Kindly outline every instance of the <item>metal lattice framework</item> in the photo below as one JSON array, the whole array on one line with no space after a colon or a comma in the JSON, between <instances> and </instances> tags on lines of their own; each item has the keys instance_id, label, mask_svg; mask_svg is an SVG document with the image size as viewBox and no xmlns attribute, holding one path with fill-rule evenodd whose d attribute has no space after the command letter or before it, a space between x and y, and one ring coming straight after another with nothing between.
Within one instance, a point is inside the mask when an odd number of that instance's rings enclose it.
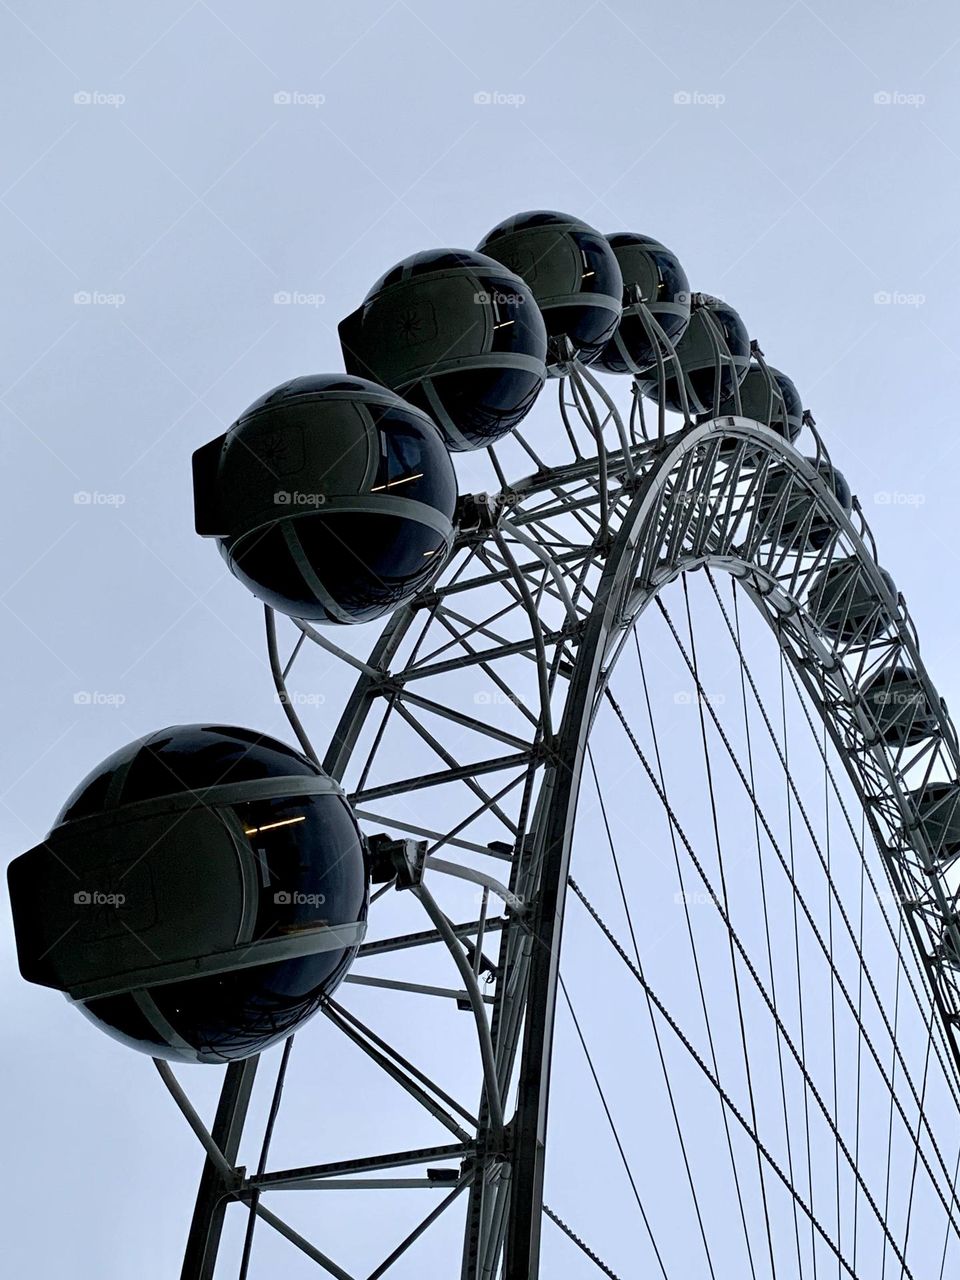
<instances>
[{"instance_id":1,"label":"metal lattice framework","mask_svg":"<svg viewBox=\"0 0 960 1280\"><path fill-rule=\"evenodd\" d=\"M959 1063L960 976L948 957L960 954L955 908L958 885L918 812L915 795L927 783L958 779L957 735L921 662L914 624L877 563L874 543L858 505L848 517L817 467L765 426L734 415L694 424L647 438L637 396L628 426L591 372L573 365L560 387L560 416L573 457L548 465L518 436L535 469L514 483L491 450L499 492L484 504L433 588L393 616L366 660L358 659L303 622L289 659L281 659L274 617L267 611L268 647L277 690L304 749L315 753L291 690L303 653L322 651L356 682L321 764L346 786L364 828L425 842L423 869L380 889L372 909L372 930L342 996L326 1005L325 1016L445 1131L446 1141L424 1146L418 1125L407 1146L294 1168L271 1168L267 1156L292 1041L284 1049L258 1168L252 1173L235 1167L258 1060L229 1066L213 1129L208 1133L166 1067L161 1070L208 1152L182 1275L188 1280L214 1276L223 1221L231 1201L248 1207L249 1223L241 1268L246 1276L256 1218L276 1228L331 1275L351 1280L353 1275L265 1206L264 1194L289 1188L424 1189L437 1198L369 1277L384 1276L456 1201L465 1206L463 1247L444 1273L468 1280L526 1280L539 1274L541 1226L546 1215L559 1225L603 1273L614 1274L544 1200L548 1099L565 906L572 893L594 910L571 876L571 848L591 729L602 705L614 705L609 680L640 616L679 575L698 569L731 573L759 610L840 754L877 843L912 946L928 980L945 1060ZM456 1055L465 1066L451 1084L414 1062L351 1010L349 992L372 986L384 1002L417 993L456 1002L462 1011ZM880 733L862 694L900 664L913 668L936 715L937 730L913 745L891 746ZM842 562L853 575L836 641L819 626L823 572ZM412 978L408 962L423 955L435 979ZM811 423L818 463L829 459ZM479 1082L480 1101L462 1090Z\"/></svg>"}]
</instances>

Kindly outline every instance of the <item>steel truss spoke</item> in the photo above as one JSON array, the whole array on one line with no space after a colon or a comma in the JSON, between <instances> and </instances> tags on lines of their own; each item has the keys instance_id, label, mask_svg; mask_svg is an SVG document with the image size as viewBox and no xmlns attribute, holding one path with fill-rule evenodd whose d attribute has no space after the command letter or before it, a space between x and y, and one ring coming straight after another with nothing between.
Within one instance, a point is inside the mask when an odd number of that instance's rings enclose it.
<instances>
[{"instance_id":1,"label":"steel truss spoke","mask_svg":"<svg viewBox=\"0 0 960 1280\"><path fill-rule=\"evenodd\" d=\"M265 1172L274 1129L278 1115L290 1058L295 1038L291 1036L284 1044L275 1082L269 1113L262 1140L257 1170L258 1176L262 1176ZM259 1202L259 1190L255 1190L250 1198L250 1211L245 1234L238 1280L246 1280L252 1254L252 1248L257 1220L256 1207Z\"/></svg>"},{"instance_id":2,"label":"steel truss spoke","mask_svg":"<svg viewBox=\"0 0 960 1280\"><path fill-rule=\"evenodd\" d=\"M436 1095L448 1107L458 1113L474 1126L478 1123L464 1108L432 1082L427 1074L421 1071L341 1006L329 999L322 1009L329 1019L388 1075L417 1101L439 1122L463 1142L470 1141L470 1135L462 1127L430 1094Z\"/></svg>"},{"instance_id":3,"label":"steel truss spoke","mask_svg":"<svg viewBox=\"0 0 960 1280\"><path fill-rule=\"evenodd\" d=\"M408 669L415 669L436 660L443 654L459 646L475 635L481 635L499 645L508 643L503 637L493 630L493 625L517 611L516 599L511 599L508 603L480 621L474 621L443 603L438 603L433 616L435 621L440 622L449 632L452 638L432 649L418 658L416 663L410 663ZM462 632L455 629L457 625L463 628Z\"/></svg>"},{"instance_id":4,"label":"steel truss spoke","mask_svg":"<svg viewBox=\"0 0 960 1280\"><path fill-rule=\"evenodd\" d=\"M349 985L360 985L456 1000L460 1005L469 999L468 991L409 982L370 975L352 974L345 976L344 982ZM492 1003L493 996L483 995L482 999L487 1003Z\"/></svg>"},{"instance_id":5,"label":"steel truss spoke","mask_svg":"<svg viewBox=\"0 0 960 1280\"><path fill-rule=\"evenodd\" d=\"M572 461L550 468L518 432L509 448L526 451L537 471L509 484L495 450L488 451L501 488L494 522L461 536L441 578L392 618L366 662L303 624L288 659L280 661L274 615L267 614L268 652L278 695L302 749L317 757L286 689L293 670L316 645L357 681L322 763L349 793L367 830L395 831L428 841L423 883L371 912L390 924L361 945L360 961L381 957L377 975L355 968L351 983L376 987L391 1001L454 999L474 1015L461 1021L482 1066L483 1093L473 1113L440 1088L424 1061L416 1066L343 1007L330 1000L323 1012L367 1056L457 1139L449 1145L404 1151L264 1172L290 1048L285 1049L256 1175L241 1182L233 1163L247 1101L235 1070L213 1133L183 1280L210 1280L223 1203L246 1200L249 1216L240 1280L249 1269L253 1224L260 1217L334 1277L357 1280L262 1205L265 1190L434 1188L442 1198L365 1277L380 1280L465 1191L469 1192L461 1280L536 1280L542 1218L547 1217L601 1273L618 1280L613 1270L543 1200L543 1149L555 1004L565 1001L602 1100L601 1073L559 972L559 950L576 798L587 761L604 804L587 734L602 707L610 705L631 740L667 818L680 886L682 845L727 933L739 1028L736 1079L745 1078L749 1103L739 1108L720 1075L703 983L699 985L711 1052L702 1057L646 978L606 810L603 816L634 953L630 957L573 880L569 886L643 990L710 1276L723 1272L706 1230L681 1113L661 1041L672 1033L718 1097L739 1197L741 1176L730 1133L745 1133L759 1180L771 1274L785 1273L776 1255L766 1188L782 1185L789 1196L801 1275L800 1222L809 1222L813 1270L826 1247L842 1273L857 1277L857 1219L867 1207L905 1280L915 1201L931 1187L947 1215L941 1274L957 1227L959 1165L947 1169L928 1112L931 1067L937 1061L956 1105L960 979L944 959L944 937L960 944L954 905L910 796L927 782L957 777L957 739L944 714L930 740L888 751L873 738L856 690L901 660L925 676L906 609L883 585L861 512L847 520L821 476L768 430L736 418L695 426L635 444L636 400L628 430L601 386L582 368L559 393ZM664 612L695 685L719 877L715 890L670 806L640 651L637 647L658 767L649 764L608 684L638 616L680 574L704 566L736 648L747 756L744 767L703 691L688 601L686 649ZM712 566L734 573L770 625L824 767L824 840L820 839L743 654L734 591L735 629L710 575ZM797 931L803 921L829 968L833 1074L829 1103L807 1065L799 943L800 1044L795 1044L778 1010L763 842L773 849L789 887ZM735 928L717 808L719 773L707 723L715 728L750 803L760 873L768 981L761 977ZM864 956L864 899L874 893L891 946L898 938L813 720L811 705L839 751L869 820L922 981L899 952L893 1022ZM861 1171L861 1066L872 1061L912 1151L906 1221L889 1222ZM785 1062L797 1066L809 1115L822 1116L831 1133L836 1184L836 1238L823 1221L811 1166L808 1118L806 1188L798 1188L786 1095ZM788 1157L783 1169L761 1134L753 1083L764 1066L749 1051L743 998L756 989L774 1028ZM841 560L854 562L874 600L865 620L836 645L817 628L813 583ZM782 848L757 800L755 702L786 780L789 843ZM848 1010L857 1030L857 1136L852 1151L839 1130L837 1010ZM859 919L854 921L837 887L832 832L838 806L861 859ZM825 931L797 885L793 821L812 843L828 889ZM916 1081L899 1044L901 985L906 1008L921 1010L928 1033L922 1080ZM403 952L458 968L461 986L394 966ZM452 906L457 872L483 890L480 911ZM491 691L488 703L451 696L450 678L467 674ZM850 1226L841 1212L840 1171L852 1171L853 1255L843 1249ZM849 944L860 968L853 992L839 972L835 949ZM875 1047L864 1022L875 1006L892 1049L888 1064L883 1036ZM488 913L491 883L509 905L500 917ZM805 549L815 522L831 531L815 552ZM444 767L414 774L425 749ZM431 927L410 927L418 897ZM702 960L684 904L698 980ZM755 1261L741 1196L741 1218L752 1271ZM785 478L774 501L762 501L774 476ZM631 1171L610 1109L606 1114L629 1175ZM886 627L882 642L862 642L878 621ZM456 864L435 857L445 845L458 851ZM458 1167L421 1172L430 1161ZM577 434L597 452L585 458Z\"/></svg>"},{"instance_id":6,"label":"steel truss spoke","mask_svg":"<svg viewBox=\"0 0 960 1280\"><path fill-rule=\"evenodd\" d=\"M472 792L480 797L487 808L491 799L474 782L475 777L526 767L536 755L532 750L509 755L476 762L466 765L453 765L447 770L405 778L353 793L350 797L352 803L360 805L376 800L416 791L457 781L464 782ZM508 829L515 830L514 824L503 815L502 820Z\"/></svg>"},{"instance_id":7,"label":"steel truss spoke","mask_svg":"<svg viewBox=\"0 0 960 1280\"><path fill-rule=\"evenodd\" d=\"M359 958L423 946L436 944L445 941L437 930L429 930L421 932L365 943L360 947ZM459 938L468 938L479 932L481 921L450 926L453 933ZM484 932L494 932L505 928L512 922L504 917L499 918L489 918L483 921Z\"/></svg>"},{"instance_id":8,"label":"steel truss spoke","mask_svg":"<svg viewBox=\"0 0 960 1280\"><path fill-rule=\"evenodd\" d=\"M823 762L833 795L840 809L859 856L862 874L869 884L889 937L899 952L899 942L890 920L882 895L867 861L864 835L858 835L821 741L792 664L786 668L818 753ZM742 678L749 682L754 699L760 705L760 696L748 665L742 655L738 630L734 631L727 611L721 599L709 568L707 576L723 617L727 629L737 646ZM960 1112L960 1099L957 1092L957 1067L953 1060L948 1061L938 1044L937 1051L939 1062L944 1072L955 1104ZM926 1008L908 968L903 964L903 972L918 1010L925 1015ZM732 581L734 616L739 630L736 582ZM918 970L926 974L913 943ZM884 865L891 893L895 894L894 886L889 877L889 869ZM942 1026L938 1023L938 1030L949 1053ZM857 950L862 953L862 941L857 942Z\"/></svg>"},{"instance_id":9,"label":"steel truss spoke","mask_svg":"<svg viewBox=\"0 0 960 1280\"><path fill-rule=\"evenodd\" d=\"M870 986L879 1011L885 1021L886 1029L893 1039L892 1030L868 967L863 962L862 953L855 939L853 928L829 871L828 865L795 782L789 769L787 758L777 739L749 668L741 652L740 659L745 676L750 685L756 704L762 715L768 735L785 773L792 800L796 805L802 816L808 833L821 862L831 894L830 902L835 902L842 915L848 934L856 949L858 958L863 966L863 972ZM714 712L711 716L721 738L726 737ZM789 671L799 698L799 688L790 666L785 665L785 671ZM868 868L867 872L879 900L879 894ZM901 1057L900 1062L909 1079L906 1064ZM812 721L804 706L808 722L812 730ZM734 755L728 744L725 744L732 759ZM918 1007L923 1011L924 1007L917 996ZM817 743L822 758L824 758L823 748ZM678 643L685 658L686 656L678 639ZM698 688L698 692L703 695L702 688ZM913 1096L917 1100L916 1089ZM667 616L668 625L671 625Z\"/></svg>"},{"instance_id":10,"label":"steel truss spoke","mask_svg":"<svg viewBox=\"0 0 960 1280\"><path fill-rule=\"evenodd\" d=\"M475 780L477 773L491 771L491 763L494 769L510 768L519 761L526 765L531 757L531 752L523 742L519 751L510 757L502 757L495 763L487 762L469 767L472 771L465 774L452 753L408 709L400 699L395 704L395 711L422 739L448 767L450 771L448 776L451 781L456 777L463 781L487 810L502 822L507 829L514 830L514 825L497 803ZM395 784L395 795L406 789L404 783ZM425 784L428 774L421 781Z\"/></svg>"},{"instance_id":11,"label":"steel truss spoke","mask_svg":"<svg viewBox=\"0 0 960 1280\"><path fill-rule=\"evenodd\" d=\"M486 856L509 859L509 855L501 854L485 845L463 839L453 834L444 834L438 831L369 810L359 808L354 810L359 819L378 826L389 826L409 834L419 836L435 843L437 848L446 845ZM507 791L503 789L493 797L499 801Z\"/></svg>"},{"instance_id":12,"label":"steel truss spoke","mask_svg":"<svg viewBox=\"0 0 960 1280\"><path fill-rule=\"evenodd\" d=\"M342 1161L268 1172L247 1180L245 1190L268 1190L291 1186L300 1183L340 1177L353 1173L363 1173L428 1164L433 1161L459 1160L462 1164L473 1159L476 1148L468 1143L421 1148Z\"/></svg>"},{"instance_id":13,"label":"steel truss spoke","mask_svg":"<svg viewBox=\"0 0 960 1280\"><path fill-rule=\"evenodd\" d=\"M801 910L830 969L832 981L840 991L851 1013L856 1017L856 1006L835 965L830 947L816 923L808 904L798 888L793 865L792 846L789 866L767 820L749 787L748 781L713 708L702 687L680 639L676 633L662 603L658 600L659 605L694 678L701 706L705 706L758 816L770 843L788 877L794 896L795 903ZM920 1108L920 1098L896 1038L895 1029L890 1022L869 967L857 945L856 936L830 874L822 851L791 774L788 761L782 753L774 736L773 741L778 752L790 790L791 802L796 804L803 816L808 833L820 860L831 894L831 900L836 902L859 960L861 970L873 994L876 1005L892 1044L896 1062L900 1064L910 1089L914 1102ZM905 1127L910 1131L911 1126L903 1106L896 1097L896 1091L862 1022L858 1021L859 1030L878 1068ZM945 1176L949 1177L941 1152L928 1122L927 1128L936 1157ZM705 886L723 916L725 926L730 927L726 913L705 875L701 873ZM946 1203L926 1156L921 1156L925 1169L945 1208ZM806 1056L803 1041L803 1025L801 1020L801 1038L800 1059L805 1060ZM818 1104L829 1122L828 1110L818 1097ZM756 981L765 1000L770 1001L757 976ZM751 972L755 972L750 961L737 945ZM682 831L677 830L681 840L686 843ZM690 855L695 858L692 849L687 848ZM644 761L644 766L649 772L649 765ZM799 990L802 1001L802 986Z\"/></svg>"},{"instance_id":14,"label":"steel truss spoke","mask_svg":"<svg viewBox=\"0 0 960 1280\"><path fill-rule=\"evenodd\" d=\"M713 903L753 983L770 1014L808 1089L867 1199L892 1247L896 1249L895 1243L829 1110L807 1068L803 1048L798 1049L778 1013L704 868L657 782L652 769L635 738L617 702L609 691L607 695L631 742L663 806L702 882L709 900ZM796 901L801 907L812 931L825 955L833 977L848 1003L851 1013L856 1017L855 1006L840 977L813 917L803 899L761 811L758 807L760 819L791 881ZM894 1087L865 1028L859 1023L859 1031L909 1133L911 1126ZM948 1204L924 1155L923 1161L932 1186L948 1212ZM960 1230L954 1222L954 1230L960 1234Z\"/></svg>"},{"instance_id":15,"label":"steel truss spoke","mask_svg":"<svg viewBox=\"0 0 960 1280\"><path fill-rule=\"evenodd\" d=\"M571 881L572 890L650 998L660 1015L723 1101L724 1105L760 1152L767 1165L782 1183L844 1270L856 1280L856 1274L838 1246L815 1216L790 1178L786 1175L740 1111L720 1082L675 1021L666 1006L633 963L575 881ZM864 1189L864 1193L885 1233L888 1234L881 1215L868 1190ZM905 1276L910 1280L912 1274L901 1257L895 1243L891 1239L891 1245L903 1263Z\"/></svg>"},{"instance_id":16,"label":"steel truss spoke","mask_svg":"<svg viewBox=\"0 0 960 1280\"><path fill-rule=\"evenodd\" d=\"M429 1213L421 1221L384 1260L381 1264L370 1273L367 1280L378 1280L424 1233L455 1201L468 1184L467 1179L461 1179L451 1192Z\"/></svg>"},{"instance_id":17,"label":"steel truss spoke","mask_svg":"<svg viewBox=\"0 0 960 1280\"><path fill-rule=\"evenodd\" d=\"M258 1202L255 1207L255 1213L309 1257L337 1280L357 1280L281 1219L266 1208L262 1203Z\"/></svg>"}]
</instances>

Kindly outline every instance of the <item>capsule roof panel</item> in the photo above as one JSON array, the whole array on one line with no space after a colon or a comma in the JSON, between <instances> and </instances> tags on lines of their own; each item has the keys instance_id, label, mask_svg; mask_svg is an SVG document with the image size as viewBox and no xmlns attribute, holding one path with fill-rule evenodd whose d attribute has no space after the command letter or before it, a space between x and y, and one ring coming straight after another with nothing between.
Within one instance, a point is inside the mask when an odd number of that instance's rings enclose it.
<instances>
[{"instance_id":1,"label":"capsule roof panel","mask_svg":"<svg viewBox=\"0 0 960 1280\"><path fill-rule=\"evenodd\" d=\"M302 754L272 737L239 727L196 724L169 727L128 743L99 764L72 792L55 820L55 826L135 802L231 783L290 776L316 777L321 771Z\"/></svg>"},{"instance_id":2,"label":"capsule roof panel","mask_svg":"<svg viewBox=\"0 0 960 1280\"><path fill-rule=\"evenodd\" d=\"M610 234L606 237L614 251L620 264L625 284L640 284L644 291L645 300L648 304L667 298L675 300L678 294L684 294L688 312L690 300L690 286L685 271L674 253L659 241L639 233L621 232Z\"/></svg>"},{"instance_id":3,"label":"capsule roof panel","mask_svg":"<svg viewBox=\"0 0 960 1280\"><path fill-rule=\"evenodd\" d=\"M583 230L594 231L592 227L581 219L559 211L543 210L535 210L513 215L495 226L484 238L488 243L509 235L522 231L546 227L558 229Z\"/></svg>"},{"instance_id":4,"label":"capsule roof panel","mask_svg":"<svg viewBox=\"0 0 960 1280\"><path fill-rule=\"evenodd\" d=\"M402 260L382 275L368 291L365 301L369 301L384 290L401 283L439 272L464 269L481 272L485 275L511 275L501 263L490 257L477 251L457 249L423 250Z\"/></svg>"},{"instance_id":5,"label":"capsule roof panel","mask_svg":"<svg viewBox=\"0 0 960 1280\"><path fill-rule=\"evenodd\" d=\"M339 373L301 375L276 386L253 402L243 411L231 429L264 411L287 406L302 399L334 393L364 393L380 399L391 398L404 407L419 413L400 398L382 386L363 378Z\"/></svg>"},{"instance_id":6,"label":"capsule roof panel","mask_svg":"<svg viewBox=\"0 0 960 1280\"><path fill-rule=\"evenodd\" d=\"M613 248L630 247L635 247L647 249L657 249L666 250L666 246L654 238L635 232L617 232L607 234L607 238Z\"/></svg>"}]
</instances>

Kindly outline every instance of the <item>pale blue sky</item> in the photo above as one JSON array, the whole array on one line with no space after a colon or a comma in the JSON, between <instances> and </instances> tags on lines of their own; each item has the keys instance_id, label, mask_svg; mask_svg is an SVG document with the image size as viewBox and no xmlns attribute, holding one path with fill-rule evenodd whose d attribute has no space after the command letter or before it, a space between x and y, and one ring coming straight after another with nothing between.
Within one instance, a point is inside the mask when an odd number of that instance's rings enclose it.
<instances>
[{"instance_id":1,"label":"pale blue sky","mask_svg":"<svg viewBox=\"0 0 960 1280\"><path fill-rule=\"evenodd\" d=\"M259 608L193 531L189 455L267 388L291 376L340 366L336 324L392 262L423 247L472 246L503 216L537 206L571 211L605 231L638 230L660 238L678 253L694 287L729 298L772 362L792 376L869 515L887 565L912 606L927 663L949 701L960 701L955 661L960 330L956 319L960 260L960 10L951 4L886 2L592 3L446 5L439 0L250 4L0 2L5 129L0 200L7 304L0 312L0 439L5 477L0 613L5 660L0 841L10 857L37 841L80 776L123 741L162 724L209 718L285 733L264 661ZM6 1174L3 1252L17 1275L157 1278L174 1275L199 1161L145 1060L131 1059L54 996L19 982L5 907L3 949ZM197 1073L199 1097L212 1098L217 1072ZM183 1176L155 1202L172 1171Z\"/></svg>"}]
</instances>

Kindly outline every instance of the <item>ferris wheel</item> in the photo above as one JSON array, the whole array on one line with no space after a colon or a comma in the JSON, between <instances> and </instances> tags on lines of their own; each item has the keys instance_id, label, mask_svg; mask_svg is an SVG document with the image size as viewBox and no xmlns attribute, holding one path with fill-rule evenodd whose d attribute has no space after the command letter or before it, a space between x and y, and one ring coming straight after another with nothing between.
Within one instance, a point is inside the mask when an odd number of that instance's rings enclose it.
<instances>
[{"instance_id":1,"label":"ferris wheel","mask_svg":"<svg viewBox=\"0 0 960 1280\"><path fill-rule=\"evenodd\" d=\"M386 272L340 329L346 373L299 377L267 393L193 457L197 532L215 540L231 572L264 603L268 663L296 748L248 728L198 724L156 731L111 755L69 796L46 841L11 864L11 894L23 976L64 992L94 1024L148 1056L200 1143L204 1162L181 1278L315 1274L357 1280L429 1275L474 1280L595 1277L947 1277L960 1260L960 923L960 756L955 729L920 657L918 635L860 509L791 379L769 365L732 305L691 289L676 255L646 235L603 235L573 216L541 211L507 219L472 250L420 252ZM224 1081L212 1123L190 1101L190 1072L171 1063L219 1065ZM488 492L459 493L451 450L488 469ZM347 642L351 624L386 620L369 652Z\"/></svg>"}]
</instances>

